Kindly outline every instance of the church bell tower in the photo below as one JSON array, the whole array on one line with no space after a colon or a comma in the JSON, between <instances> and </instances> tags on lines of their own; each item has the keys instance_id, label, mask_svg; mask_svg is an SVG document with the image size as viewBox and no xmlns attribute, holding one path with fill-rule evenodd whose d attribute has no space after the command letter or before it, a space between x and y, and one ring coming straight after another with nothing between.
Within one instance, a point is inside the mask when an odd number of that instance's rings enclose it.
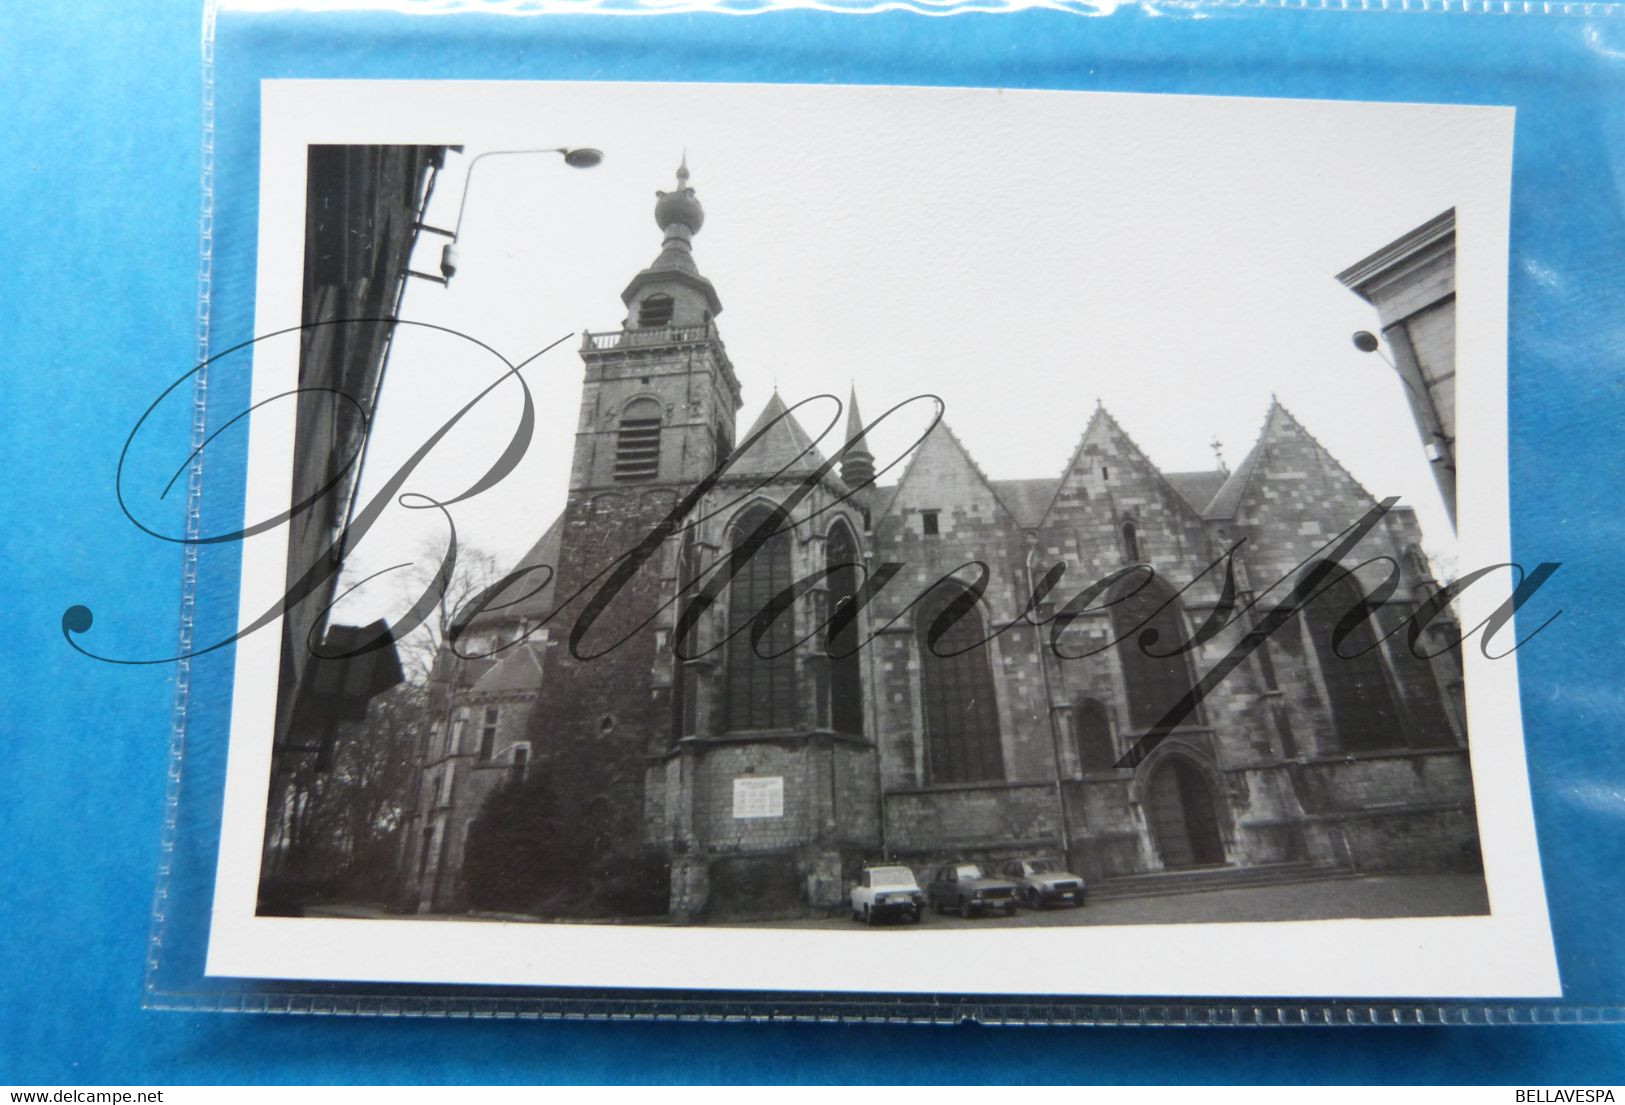
<instances>
[{"instance_id":1,"label":"church bell tower","mask_svg":"<svg viewBox=\"0 0 1625 1105\"><path fill-rule=\"evenodd\" d=\"M688 179L686 158L677 171L677 189L656 193L655 220L665 237L658 257L632 279L621 296L628 312L619 330L585 335L581 352L586 372L570 488L572 495L617 490L634 494L648 485L692 487L733 447L741 389L715 325L723 306L714 288L694 262L692 243L704 223L704 211Z\"/></svg>"},{"instance_id":2,"label":"church bell tower","mask_svg":"<svg viewBox=\"0 0 1625 1105\"><path fill-rule=\"evenodd\" d=\"M704 211L689 181L685 157L673 191L657 192L654 216L664 238L657 258L634 276L622 294L627 313L619 329L582 335L583 391L553 586L559 609L547 629L540 694L529 725L533 762L552 782L551 800L587 853L579 857L584 876L602 890L650 859L646 819L646 765L673 739L671 600L680 540L668 538L615 586L613 597L593 611L588 609L617 569L733 447L741 389L716 326L721 300L694 260L692 242L704 223ZM664 887L651 874L646 887L664 907Z\"/></svg>"}]
</instances>

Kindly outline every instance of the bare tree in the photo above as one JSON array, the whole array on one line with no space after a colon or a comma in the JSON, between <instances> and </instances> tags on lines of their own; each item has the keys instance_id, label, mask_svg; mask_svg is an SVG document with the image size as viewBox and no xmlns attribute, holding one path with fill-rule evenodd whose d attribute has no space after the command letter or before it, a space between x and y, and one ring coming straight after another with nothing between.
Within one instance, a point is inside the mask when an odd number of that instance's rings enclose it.
<instances>
[{"instance_id":1,"label":"bare tree","mask_svg":"<svg viewBox=\"0 0 1625 1105\"><path fill-rule=\"evenodd\" d=\"M426 714L427 690L421 683L405 682L373 699L363 720L341 723L335 735L332 762L323 772L308 764L297 771L278 817L277 865L260 889L262 912L297 912L300 907L326 899L387 900L391 894L398 831L409 809Z\"/></svg>"},{"instance_id":2,"label":"bare tree","mask_svg":"<svg viewBox=\"0 0 1625 1105\"><path fill-rule=\"evenodd\" d=\"M440 537L426 541L421 545L415 565L403 573L400 585L408 601L415 602L434 588L439 587L439 597L432 614L397 643L409 680L422 683L429 679L440 659L442 647L449 638L454 619L468 602L498 581L502 573L496 558L485 550L459 543L449 580L443 587L438 586L448 549L448 538Z\"/></svg>"}]
</instances>

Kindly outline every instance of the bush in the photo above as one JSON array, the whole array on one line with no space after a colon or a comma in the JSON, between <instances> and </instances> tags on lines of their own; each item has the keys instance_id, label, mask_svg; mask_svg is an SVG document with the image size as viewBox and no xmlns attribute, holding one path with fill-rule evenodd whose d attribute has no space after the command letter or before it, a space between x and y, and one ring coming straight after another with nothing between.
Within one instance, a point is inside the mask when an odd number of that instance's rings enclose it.
<instances>
[{"instance_id":1,"label":"bush","mask_svg":"<svg viewBox=\"0 0 1625 1105\"><path fill-rule=\"evenodd\" d=\"M581 893L584 872L569 835L564 832L558 804L545 778L534 775L522 781L505 783L489 796L469 826L463 864L464 885L470 907L483 910L530 911L544 898Z\"/></svg>"},{"instance_id":2,"label":"bush","mask_svg":"<svg viewBox=\"0 0 1625 1105\"><path fill-rule=\"evenodd\" d=\"M646 917L665 913L669 894L669 865L663 855L651 850L609 850L604 847L605 835L578 798L538 774L518 783L508 782L491 794L469 825L463 865L464 888L470 908L563 917Z\"/></svg>"}]
</instances>

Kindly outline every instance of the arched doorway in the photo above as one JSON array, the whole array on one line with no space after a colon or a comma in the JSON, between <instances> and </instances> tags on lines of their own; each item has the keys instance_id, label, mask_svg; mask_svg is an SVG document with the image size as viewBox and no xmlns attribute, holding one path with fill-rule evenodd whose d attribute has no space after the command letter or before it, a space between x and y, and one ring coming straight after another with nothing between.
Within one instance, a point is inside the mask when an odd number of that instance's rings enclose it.
<instances>
[{"instance_id":1,"label":"arched doorway","mask_svg":"<svg viewBox=\"0 0 1625 1105\"><path fill-rule=\"evenodd\" d=\"M1184 757L1173 756L1156 768L1150 780L1146 807L1153 838L1166 868L1173 868L1223 864L1225 859L1213 789L1204 774Z\"/></svg>"}]
</instances>

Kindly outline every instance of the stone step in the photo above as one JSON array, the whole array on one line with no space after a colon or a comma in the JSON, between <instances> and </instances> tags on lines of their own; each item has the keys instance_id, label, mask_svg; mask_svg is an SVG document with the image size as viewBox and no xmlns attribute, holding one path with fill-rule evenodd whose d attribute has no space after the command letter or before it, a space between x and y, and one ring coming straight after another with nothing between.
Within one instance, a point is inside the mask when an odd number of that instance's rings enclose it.
<instances>
[{"instance_id":1,"label":"stone step","mask_svg":"<svg viewBox=\"0 0 1625 1105\"><path fill-rule=\"evenodd\" d=\"M1329 879L1353 877L1354 871L1343 866L1305 862L1289 862L1245 867L1223 866L1181 869L1112 878L1091 884L1088 894L1090 900L1113 900L1288 884Z\"/></svg>"}]
</instances>

